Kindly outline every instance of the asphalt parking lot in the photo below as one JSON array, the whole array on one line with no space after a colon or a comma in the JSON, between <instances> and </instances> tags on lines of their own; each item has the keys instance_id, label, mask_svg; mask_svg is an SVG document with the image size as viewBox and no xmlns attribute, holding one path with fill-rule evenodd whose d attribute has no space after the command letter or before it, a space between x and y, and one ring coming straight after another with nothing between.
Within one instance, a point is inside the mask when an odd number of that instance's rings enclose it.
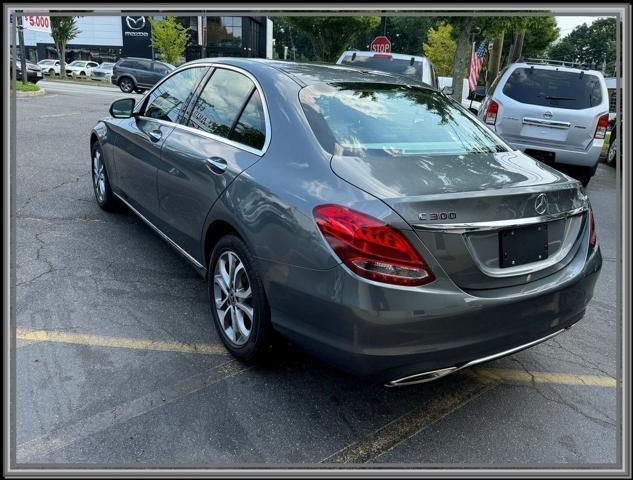
<instances>
[{"instance_id":1,"label":"asphalt parking lot","mask_svg":"<svg viewBox=\"0 0 633 480\"><path fill-rule=\"evenodd\" d=\"M205 283L189 264L130 212L110 214L98 209L92 190L88 141L90 130L121 92L105 87L64 85L42 81L47 95L17 99L17 138L15 220L16 238L15 468L38 464L169 466L310 465L335 466L341 463L434 466L513 466L576 465L612 467L619 461L617 399L616 235L618 226L615 170L602 164L588 188L605 263L594 296L584 319L566 333L529 350L428 384L392 389L368 384L321 364L290 344L278 350L266 364L250 368L232 359L223 348L211 322Z\"/></svg>"}]
</instances>

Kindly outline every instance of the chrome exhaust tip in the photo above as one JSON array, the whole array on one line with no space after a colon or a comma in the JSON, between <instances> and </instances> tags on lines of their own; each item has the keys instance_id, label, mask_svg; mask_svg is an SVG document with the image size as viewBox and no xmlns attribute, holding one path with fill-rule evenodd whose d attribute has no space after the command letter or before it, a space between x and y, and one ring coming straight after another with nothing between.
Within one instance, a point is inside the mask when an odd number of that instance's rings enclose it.
<instances>
[{"instance_id":1,"label":"chrome exhaust tip","mask_svg":"<svg viewBox=\"0 0 633 480\"><path fill-rule=\"evenodd\" d=\"M387 382L385 386L390 388L394 387L410 385L428 382L436 380L450 374L459 369L459 367L449 367L447 368L419 373L408 376Z\"/></svg>"},{"instance_id":2,"label":"chrome exhaust tip","mask_svg":"<svg viewBox=\"0 0 633 480\"><path fill-rule=\"evenodd\" d=\"M463 364L435 370L414 374L384 383L385 387L393 387L413 385L433 381L462 369L510 355L543 342L572 327L568 326L543 337L519 346L487 356L475 359Z\"/></svg>"}]
</instances>

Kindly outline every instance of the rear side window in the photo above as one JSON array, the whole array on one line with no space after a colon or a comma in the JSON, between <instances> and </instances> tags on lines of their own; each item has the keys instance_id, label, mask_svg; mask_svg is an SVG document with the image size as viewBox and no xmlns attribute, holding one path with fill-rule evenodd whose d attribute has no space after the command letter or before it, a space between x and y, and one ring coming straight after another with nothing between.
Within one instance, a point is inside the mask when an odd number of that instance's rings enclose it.
<instances>
[{"instance_id":1,"label":"rear side window","mask_svg":"<svg viewBox=\"0 0 633 480\"><path fill-rule=\"evenodd\" d=\"M230 139L251 147L261 150L265 142L265 120L263 108L259 93L255 90L252 94L237 122L229 136Z\"/></svg>"},{"instance_id":2,"label":"rear side window","mask_svg":"<svg viewBox=\"0 0 633 480\"><path fill-rule=\"evenodd\" d=\"M411 64L411 59L396 59L387 54L378 54L378 56L367 57L365 56L346 56L342 59L341 64L386 72L414 77L421 82L422 76L422 71L423 67L421 62L416 60Z\"/></svg>"},{"instance_id":3,"label":"rear side window","mask_svg":"<svg viewBox=\"0 0 633 480\"><path fill-rule=\"evenodd\" d=\"M194 128L223 137L228 138L239 115L255 88L253 82L246 76L234 71L223 69L216 69L200 95L192 111L188 125Z\"/></svg>"},{"instance_id":4,"label":"rear side window","mask_svg":"<svg viewBox=\"0 0 633 480\"><path fill-rule=\"evenodd\" d=\"M175 123L183 107L186 103L193 90L206 70L206 67L196 67L183 70L170 77L159 85L150 93L145 108L143 116Z\"/></svg>"},{"instance_id":5,"label":"rear side window","mask_svg":"<svg viewBox=\"0 0 633 480\"><path fill-rule=\"evenodd\" d=\"M503 94L521 103L550 107L555 107L571 109L583 109L600 105L602 101L602 92L600 80L597 76L585 73L533 68L517 68L510 76L503 88Z\"/></svg>"},{"instance_id":6,"label":"rear side window","mask_svg":"<svg viewBox=\"0 0 633 480\"><path fill-rule=\"evenodd\" d=\"M163 64L158 62L154 62L153 66L153 70L158 73L163 74L168 74L170 70L167 66Z\"/></svg>"},{"instance_id":7,"label":"rear side window","mask_svg":"<svg viewBox=\"0 0 633 480\"><path fill-rule=\"evenodd\" d=\"M144 62L141 60L125 60L120 63L120 66L123 67L128 68L139 69L143 70L148 69L149 65L149 62Z\"/></svg>"}]
</instances>

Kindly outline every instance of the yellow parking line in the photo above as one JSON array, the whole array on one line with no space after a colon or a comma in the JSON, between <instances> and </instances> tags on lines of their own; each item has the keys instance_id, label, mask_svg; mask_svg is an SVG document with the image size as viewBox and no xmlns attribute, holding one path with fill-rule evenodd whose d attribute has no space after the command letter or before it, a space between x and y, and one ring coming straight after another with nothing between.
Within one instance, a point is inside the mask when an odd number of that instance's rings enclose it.
<instances>
[{"instance_id":1,"label":"yellow parking line","mask_svg":"<svg viewBox=\"0 0 633 480\"><path fill-rule=\"evenodd\" d=\"M225 355L228 353L222 345L203 344L199 343L195 344L179 342L171 342L154 340L118 337L112 337L56 331L21 329L16 329L16 337L18 340L31 342L51 342L95 346L145 350L162 351L214 355Z\"/></svg>"},{"instance_id":2,"label":"yellow parking line","mask_svg":"<svg viewBox=\"0 0 633 480\"><path fill-rule=\"evenodd\" d=\"M577 385L604 387L608 387L612 388L617 386L617 379L608 376L588 375L581 375L561 373L541 372L528 372L521 370L472 367L472 368L463 370L463 373L485 381L499 381L529 383Z\"/></svg>"},{"instance_id":3,"label":"yellow parking line","mask_svg":"<svg viewBox=\"0 0 633 480\"><path fill-rule=\"evenodd\" d=\"M221 345L185 343L133 338L103 336L57 331L22 329L17 329L16 338L24 344L28 344L40 342L49 342L132 349L215 355L227 355L226 349ZM475 378L484 383L511 382L592 386L612 388L617 387L618 383L616 379L610 376L588 375L580 375L564 373L538 372L527 372L522 370L473 367L461 371L461 373Z\"/></svg>"}]
</instances>

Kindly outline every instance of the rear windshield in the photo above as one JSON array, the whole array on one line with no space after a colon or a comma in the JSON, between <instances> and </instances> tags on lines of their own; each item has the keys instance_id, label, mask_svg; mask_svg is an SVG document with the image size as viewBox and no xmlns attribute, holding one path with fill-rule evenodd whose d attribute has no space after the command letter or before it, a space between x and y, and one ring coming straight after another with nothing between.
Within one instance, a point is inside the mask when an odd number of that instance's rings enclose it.
<instances>
[{"instance_id":1,"label":"rear windshield","mask_svg":"<svg viewBox=\"0 0 633 480\"><path fill-rule=\"evenodd\" d=\"M529 104L574 109L584 109L599 105L602 101L602 92L600 80L597 76L583 73L533 68L517 68L509 77L503 89L503 94L519 102Z\"/></svg>"},{"instance_id":2,"label":"rear windshield","mask_svg":"<svg viewBox=\"0 0 633 480\"><path fill-rule=\"evenodd\" d=\"M490 153L506 151L502 143L461 106L432 89L428 88L386 84L364 83L311 84L300 91L300 99L309 122L323 148L331 154L361 156L379 153L386 153L394 156L431 154L436 155L449 155L473 153Z\"/></svg>"},{"instance_id":3,"label":"rear windshield","mask_svg":"<svg viewBox=\"0 0 633 480\"><path fill-rule=\"evenodd\" d=\"M414 61L411 66L411 59L397 59L385 54L385 56L374 56L370 57L362 56L355 56L355 59L352 55L346 56L342 59L341 64L386 72L415 77L416 79L421 80L422 76L423 64L418 60Z\"/></svg>"}]
</instances>

